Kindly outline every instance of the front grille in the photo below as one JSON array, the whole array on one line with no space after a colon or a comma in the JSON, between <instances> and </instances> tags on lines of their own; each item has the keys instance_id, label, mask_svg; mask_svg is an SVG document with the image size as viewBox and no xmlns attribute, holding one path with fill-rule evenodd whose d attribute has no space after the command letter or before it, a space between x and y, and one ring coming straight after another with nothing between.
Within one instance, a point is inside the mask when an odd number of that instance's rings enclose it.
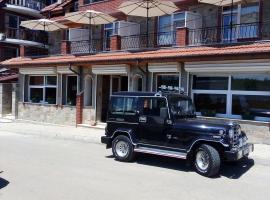
<instances>
[{"instance_id":1,"label":"front grille","mask_svg":"<svg viewBox=\"0 0 270 200\"><path fill-rule=\"evenodd\" d=\"M233 128L234 132L234 136L232 140L232 147L239 147L240 142L239 137L240 139L240 134L238 133L239 131L237 130L241 128L238 126L234 126Z\"/></svg>"}]
</instances>

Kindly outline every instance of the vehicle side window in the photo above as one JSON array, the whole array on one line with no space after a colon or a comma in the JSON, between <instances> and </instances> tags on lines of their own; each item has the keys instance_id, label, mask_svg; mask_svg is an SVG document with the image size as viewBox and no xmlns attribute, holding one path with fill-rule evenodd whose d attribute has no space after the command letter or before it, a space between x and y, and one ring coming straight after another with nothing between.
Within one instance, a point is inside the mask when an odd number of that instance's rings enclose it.
<instances>
[{"instance_id":1,"label":"vehicle side window","mask_svg":"<svg viewBox=\"0 0 270 200\"><path fill-rule=\"evenodd\" d=\"M136 113L136 98L130 97L112 97L111 102L111 112L112 114L123 115L135 115Z\"/></svg>"},{"instance_id":2,"label":"vehicle side window","mask_svg":"<svg viewBox=\"0 0 270 200\"><path fill-rule=\"evenodd\" d=\"M160 116L160 110L161 108L165 108L167 107L166 100L163 98L144 98L142 100L142 104L143 106L142 111L143 115L154 116Z\"/></svg>"}]
</instances>

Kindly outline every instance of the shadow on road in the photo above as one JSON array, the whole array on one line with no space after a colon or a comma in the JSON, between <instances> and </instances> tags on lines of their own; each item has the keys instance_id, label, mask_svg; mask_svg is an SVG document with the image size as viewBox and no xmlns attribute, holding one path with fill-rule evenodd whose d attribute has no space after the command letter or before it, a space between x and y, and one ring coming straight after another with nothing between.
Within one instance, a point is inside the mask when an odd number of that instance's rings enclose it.
<instances>
[{"instance_id":1,"label":"shadow on road","mask_svg":"<svg viewBox=\"0 0 270 200\"><path fill-rule=\"evenodd\" d=\"M237 162L227 163L225 163L223 164L221 170L220 175L231 179L237 179L239 178L254 166L254 162L255 163L253 159L244 159Z\"/></svg>"},{"instance_id":2,"label":"shadow on road","mask_svg":"<svg viewBox=\"0 0 270 200\"><path fill-rule=\"evenodd\" d=\"M165 168L174 170L178 170L187 172L190 171L194 171L194 169L191 164L191 166L187 165L187 162L184 160L165 157L158 156L154 155L144 154L140 154L135 157L135 162L142 165L147 165L157 167ZM229 163L225 162L221 165L220 175L214 178L226 177L232 179L238 179L250 169L254 166L254 160L252 159L244 159L237 162L233 162ZM109 156L106 158L111 158L114 156Z\"/></svg>"},{"instance_id":3,"label":"shadow on road","mask_svg":"<svg viewBox=\"0 0 270 200\"><path fill-rule=\"evenodd\" d=\"M5 187L9 184L9 181L6 180L0 177L0 189L4 188Z\"/></svg>"}]
</instances>

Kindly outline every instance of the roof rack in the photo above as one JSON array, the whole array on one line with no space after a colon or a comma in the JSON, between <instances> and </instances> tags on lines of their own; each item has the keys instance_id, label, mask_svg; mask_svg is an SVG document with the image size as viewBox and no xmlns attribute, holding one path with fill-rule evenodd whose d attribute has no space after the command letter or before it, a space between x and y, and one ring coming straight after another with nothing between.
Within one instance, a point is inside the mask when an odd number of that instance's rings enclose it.
<instances>
[{"instance_id":1,"label":"roof rack","mask_svg":"<svg viewBox=\"0 0 270 200\"><path fill-rule=\"evenodd\" d=\"M178 93L182 94L185 94L184 89L185 88L180 87L182 88L169 86L163 85L162 85L157 89L159 89L157 93L156 92L155 96L162 96L162 94L168 94L175 93L180 94Z\"/></svg>"}]
</instances>

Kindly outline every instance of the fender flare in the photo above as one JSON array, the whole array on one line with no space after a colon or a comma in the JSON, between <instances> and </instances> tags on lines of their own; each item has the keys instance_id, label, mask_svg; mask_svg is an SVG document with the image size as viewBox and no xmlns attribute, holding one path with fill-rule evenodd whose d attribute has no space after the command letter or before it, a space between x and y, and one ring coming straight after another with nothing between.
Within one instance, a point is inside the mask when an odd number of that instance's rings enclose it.
<instances>
[{"instance_id":1,"label":"fender flare","mask_svg":"<svg viewBox=\"0 0 270 200\"><path fill-rule=\"evenodd\" d=\"M222 142L223 141L217 140L219 141L215 140L201 139L197 139L199 140L196 140L192 143L187 151L188 154L192 149L194 146L195 145L199 142L209 142L219 144L223 146L224 147L229 147L229 145Z\"/></svg>"},{"instance_id":2,"label":"fender flare","mask_svg":"<svg viewBox=\"0 0 270 200\"><path fill-rule=\"evenodd\" d=\"M121 133L126 133L123 135L128 135L129 139L130 137L131 142L133 145L137 145L135 137L135 134L133 130L131 129L117 128L119 129L116 129L113 133L111 137L112 140L119 135L121 135Z\"/></svg>"}]
</instances>

